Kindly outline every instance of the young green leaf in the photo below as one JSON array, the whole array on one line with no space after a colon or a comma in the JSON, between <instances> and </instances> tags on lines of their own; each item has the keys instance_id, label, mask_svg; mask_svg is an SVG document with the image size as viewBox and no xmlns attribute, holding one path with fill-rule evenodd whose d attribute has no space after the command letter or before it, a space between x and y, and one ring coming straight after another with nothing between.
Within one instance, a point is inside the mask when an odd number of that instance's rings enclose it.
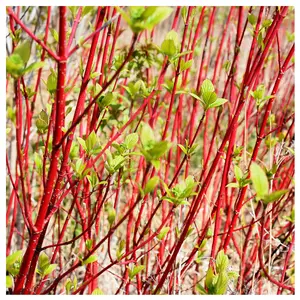
<instances>
[{"instance_id":1,"label":"young green leaf","mask_svg":"<svg viewBox=\"0 0 300 300\"><path fill-rule=\"evenodd\" d=\"M130 150L130 149L135 148L133 147L137 144L138 140L138 134L136 133L132 133L128 135L127 135L125 139L124 143L126 147L126 148Z\"/></svg>"},{"instance_id":2,"label":"young green leaf","mask_svg":"<svg viewBox=\"0 0 300 300\"><path fill-rule=\"evenodd\" d=\"M28 40L26 40L26 41L16 47L13 53L13 54L18 55L19 55L22 60L25 66L29 60L31 52L31 42Z\"/></svg>"},{"instance_id":3,"label":"young green leaf","mask_svg":"<svg viewBox=\"0 0 300 300\"><path fill-rule=\"evenodd\" d=\"M98 259L96 255L91 255L91 256L87 258L87 259L82 262L83 265L86 265L94 262L98 260L96 259Z\"/></svg>"},{"instance_id":4,"label":"young green leaf","mask_svg":"<svg viewBox=\"0 0 300 300\"><path fill-rule=\"evenodd\" d=\"M153 144L155 140L155 138L153 130L148 123L144 123L141 131L141 135L140 136L141 142L143 146L146 150L150 148Z\"/></svg>"},{"instance_id":5,"label":"young green leaf","mask_svg":"<svg viewBox=\"0 0 300 300\"><path fill-rule=\"evenodd\" d=\"M45 65L45 62L41 62L43 61L39 62L36 62L31 64L23 70L23 74L28 74L26 73L32 72L41 68Z\"/></svg>"},{"instance_id":6,"label":"young green leaf","mask_svg":"<svg viewBox=\"0 0 300 300\"><path fill-rule=\"evenodd\" d=\"M92 295L104 295L103 291L99 288L97 288L93 290Z\"/></svg>"},{"instance_id":7,"label":"young green leaf","mask_svg":"<svg viewBox=\"0 0 300 300\"><path fill-rule=\"evenodd\" d=\"M94 8L94 6L84 6L82 10L82 16L84 16L90 13Z\"/></svg>"},{"instance_id":8,"label":"young green leaf","mask_svg":"<svg viewBox=\"0 0 300 300\"><path fill-rule=\"evenodd\" d=\"M268 205L266 204L270 203L274 202L278 200L289 191L287 190L279 190L275 191L269 194L264 196L262 200L265 205Z\"/></svg>"},{"instance_id":9,"label":"young green leaf","mask_svg":"<svg viewBox=\"0 0 300 300\"><path fill-rule=\"evenodd\" d=\"M90 250L92 249L93 241L89 239L87 241L86 239L85 245L86 243L86 247L89 251Z\"/></svg>"},{"instance_id":10,"label":"young green leaf","mask_svg":"<svg viewBox=\"0 0 300 300\"><path fill-rule=\"evenodd\" d=\"M159 182L159 177L157 176L155 176L151 178L147 183L144 190L144 194L147 194L153 191Z\"/></svg>"},{"instance_id":11,"label":"young green leaf","mask_svg":"<svg viewBox=\"0 0 300 300\"><path fill-rule=\"evenodd\" d=\"M268 179L263 169L257 164L253 162L250 167L251 177L251 178L256 195L257 200L263 199L265 195L267 195L269 190L269 186Z\"/></svg>"},{"instance_id":12,"label":"young green leaf","mask_svg":"<svg viewBox=\"0 0 300 300\"><path fill-rule=\"evenodd\" d=\"M19 250L6 257L6 268L7 268L12 265L18 260L22 257L22 250Z\"/></svg>"},{"instance_id":13,"label":"young green leaf","mask_svg":"<svg viewBox=\"0 0 300 300\"><path fill-rule=\"evenodd\" d=\"M114 223L116 216L116 212L114 208L112 207L110 207L107 212L108 212L108 216L107 219L110 225L110 226Z\"/></svg>"},{"instance_id":14,"label":"young green leaf","mask_svg":"<svg viewBox=\"0 0 300 300\"><path fill-rule=\"evenodd\" d=\"M207 295L207 291L205 290L203 286L198 283L197 285L196 283L196 288L200 295Z\"/></svg>"},{"instance_id":15,"label":"young green leaf","mask_svg":"<svg viewBox=\"0 0 300 300\"><path fill-rule=\"evenodd\" d=\"M205 284L206 286L209 290L213 288L213 280L215 276L213 272L213 271L212 267L210 267L207 272L206 275Z\"/></svg>"},{"instance_id":16,"label":"young green leaf","mask_svg":"<svg viewBox=\"0 0 300 300\"><path fill-rule=\"evenodd\" d=\"M85 140L80 137L77 137L77 140L84 150L87 151L87 148Z\"/></svg>"},{"instance_id":17,"label":"young green leaf","mask_svg":"<svg viewBox=\"0 0 300 300\"><path fill-rule=\"evenodd\" d=\"M171 57L175 55L177 53L177 49L173 40L167 39L166 39L162 42L161 47L161 52L167 56Z\"/></svg>"},{"instance_id":18,"label":"young green leaf","mask_svg":"<svg viewBox=\"0 0 300 300\"><path fill-rule=\"evenodd\" d=\"M180 72L182 72L188 69L192 66L193 61L191 58L191 60L184 62L186 61L182 60L180 62Z\"/></svg>"},{"instance_id":19,"label":"young green leaf","mask_svg":"<svg viewBox=\"0 0 300 300\"><path fill-rule=\"evenodd\" d=\"M11 275L6 275L6 288L12 288L13 286L13 279Z\"/></svg>"},{"instance_id":20,"label":"young green leaf","mask_svg":"<svg viewBox=\"0 0 300 300\"><path fill-rule=\"evenodd\" d=\"M220 273L224 271L226 271L229 262L228 257L224 252L224 250L221 250L218 254L216 260L216 268L218 273Z\"/></svg>"},{"instance_id":21,"label":"young green leaf","mask_svg":"<svg viewBox=\"0 0 300 300\"><path fill-rule=\"evenodd\" d=\"M44 269L43 274L45 276L50 274L51 273L56 269L57 265L58 264L50 264L49 266Z\"/></svg>"},{"instance_id":22,"label":"young green leaf","mask_svg":"<svg viewBox=\"0 0 300 300\"><path fill-rule=\"evenodd\" d=\"M209 99L211 95L214 91L215 90L213 85L211 81L209 79L205 79L202 84L201 87L201 95L206 103L205 99Z\"/></svg>"},{"instance_id":23,"label":"young green leaf","mask_svg":"<svg viewBox=\"0 0 300 300\"><path fill-rule=\"evenodd\" d=\"M57 84L57 77L55 73L51 73L48 77L47 82L47 89L50 94L52 94L56 92Z\"/></svg>"},{"instance_id":24,"label":"young green leaf","mask_svg":"<svg viewBox=\"0 0 300 300\"><path fill-rule=\"evenodd\" d=\"M42 252L39 257L38 261L38 265L40 270L43 271L50 265L49 257L43 252Z\"/></svg>"},{"instance_id":25,"label":"young green leaf","mask_svg":"<svg viewBox=\"0 0 300 300\"><path fill-rule=\"evenodd\" d=\"M243 178L243 173L241 169L236 165L234 165L234 171L235 177L238 182Z\"/></svg>"},{"instance_id":26,"label":"young green leaf","mask_svg":"<svg viewBox=\"0 0 300 300\"><path fill-rule=\"evenodd\" d=\"M256 24L256 19L255 15L251 14L249 14L248 17L248 22L253 26L257 25Z\"/></svg>"},{"instance_id":27,"label":"young green leaf","mask_svg":"<svg viewBox=\"0 0 300 300\"><path fill-rule=\"evenodd\" d=\"M186 149L183 145L179 144L177 146L182 150L185 155L188 155L188 149Z\"/></svg>"},{"instance_id":28,"label":"young green leaf","mask_svg":"<svg viewBox=\"0 0 300 300\"><path fill-rule=\"evenodd\" d=\"M179 50L178 35L176 31L172 30L169 32L168 32L164 40L161 45L161 52L171 58L175 56L178 52Z\"/></svg>"},{"instance_id":29,"label":"young green leaf","mask_svg":"<svg viewBox=\"0 0 300 300\"><path fill-rule=\"evenodd\" d=\"M150 6L146 8L143 6L130 6L128 12L128 13L118 7L117 9L122 16L129 25L134 33L138 33L146 29L152 30L154 26L168 17L172 13L172 8L168 7L156 6Z\"/></svg>"},{"instance_id":30,"label":"young green leaf","mask_svg":"<svg viewBox=\"0 0 300 300\"><path fill-rule=\"evenodd\" d=\"M237 188L239 188L239 183L235 182L232 182L228 184L227 183L226 187Z\"/></svg>"},{"instance_id":31,"label":"young green leaf","mask_svg":"<svg viewBox=\"0 0 300 300\"><path fill-rule=\"evenodd\" d=\"M227 102L229 101L226 99L221 98L217 98L214 102L208 105L208 108L212 108L221 106L222 105Z\"/></svg>"},{"instance_id":32,"label":"young green leaf","mask_svg":"<svg viewBox=\"0 0 300 300\"><path fill-rule=\"evenodd\" d=\"M129 269L128 267L129 273L129 277L131 280L140 272L145 269L145 266L144 265L140 265L138 266L134 266L134 268L133 269Z\"/></svg>"},{"instance_id":33,"label":"young green leaf","mask_svg":"<svg viewBox=\"0 0 300 300\"><path fill-rule=\"evenodd\" d=\"M228 285L228 277L226 272L224 271L223 271L218 274L218 278L215 287L216 295L222 295L226 293Z\"/></svg>"},{"instance_id":34,"label":"young green leaf","mask_svg":"<svg viewBox=\"0 0 300 300\"><path fill-rule=\"evenodd\" d=\"M159 240L163 240L169 231L170 229L170 227L166 227L162 228L160 232L157 236L158 241Z\"/></svg>"}]
</instances>

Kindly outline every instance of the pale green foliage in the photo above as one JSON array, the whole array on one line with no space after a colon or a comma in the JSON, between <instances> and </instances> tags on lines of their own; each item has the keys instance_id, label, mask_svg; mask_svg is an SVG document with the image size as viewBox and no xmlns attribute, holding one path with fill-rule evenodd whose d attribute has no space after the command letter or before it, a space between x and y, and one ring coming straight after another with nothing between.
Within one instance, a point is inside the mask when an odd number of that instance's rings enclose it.
<instances>
[{"instance_id":1,"label":"pale green foliage","mask_svg":"<svg viewBox=\"0 0 300 300\"><path fill-rule=\"evenodd\" d=\"M50 274L51 273L56 269L57 265L58 264L50 264L50 261L48 256L43 252L39 255L38 264L37 273L41 275L41 276L45 276Z\"/></svg>"},{"instance_id":2,"label":"pale green foliage","mask_svg":"<svg viewBox=\"0 0 300 300\"><path fill-rule=\"evenodd\" d=\"M105 203L105 211L107 214L107 219L110 226L112 226L115 220L116 216L116 212L114 208L111 203L107 202L109 203Z\"/></svg>"},{"instance_id":3,"label":"pale green foliage","mask_svg":"<svg viewBox=\"0 0 300 300\"><path fill-rule=\"evenodd\" d=\"M6 72L15 78L18 78L28 73L36 70L44 66L45 62L37 62L33 63L27 67L26 66L29 60L31 52L31 44L29 40L28 40L23 43L18 45L10 56L6 58Z\"/></svg>"},{"instance_id":4,"label":"pale green foliage","mask_svg":"<svg viewBox=\"0 0 300 300\"><path fill-rule=\"evenodd\" d=\"M22 250L19 250L6 257L6 271L10 274L14 276L16 276L19 272L22 259L22 254L23 254Z\"/></svg>"},{"instance_id":5,"label":"pale green foliage","mask_svg":"<svg viewBox=\"0 0 300 300\"><path fill-rule=\"evenodd\" d=\"M266 96L265 93L265 86L261 84L257 86L256 90L250 92L250 95L254 98L256 102L256 106L260 109L262 108L266 101L274 97L273 95L271 96Z\"/></svg>"},{"instance_id":6,"label":"pale green foliage","mask_svg":"<svg viewBox=\"0 0 300 300\"><path fill-rule=\"evenodd\" d=\"M152 177L148 182L147 182L144 190L144 194L147 194L153 191L159 182L159 177L157 176Z\"/></svg>"},{"instance_id":7,"label":"pale green foliage","mask_svg":"<svg viewBox=\"0 0 300 300\"><path fill-rule=\"evenodd\" d=\"M149 125L145 123L142 128L140 136L141 141L142 145L141 152L144 156L148 162L150 162L158 169L160 165L160 163L159 159L170 149L171 145L172 144L166 141L156 141L153 130L152 129Z\"/></svg>"},{"instance_id":8,"label":"pale green foliage","mask_svg":"<svg viewBox=\"0 0 300 300\"><path fill-rule=\"evenodd\" d=\"M226 294L228 288L229 280L237 279L238 274L232 271L228 271L229 261L228 257L222 249L218 254L216 258L216 273L215 275L212 266L207 271L205 280L205 284L207 291L199 284L197 285L197 289L200 294L219 295Z\"/></svg>"},{"instance_id":9,"label":"pale green foliage","mask_svg":"<svg viewBox=\"0 0 300 300\"><path fill-rule=\"evenodd\" d=\"M218 98L216 92L215 94L215 89L212 83L209 79L205 79L202 84L201 87L200 92L200 96L194 93L190 92L189 94L196 99L200 101L205 111L211 108L217 107L221 106L229 100L222 98Z\"/></svg>"},{"instance_id":10,"label":"pale green foliage","mask_svg":"<svg viewBox=\"0 0 300 300\"><path fill-rule=\"evenodd\" d=\"M85 260L82 261L82 264L85 265L92 263L96 261L98 260L96 259L98 259L96 255L92 255L90 256Z\"/></svg>"},{"instance_id":11,"label":"pale green foliage","mask_svg":"<svg viewBox=\"0 0 300 300\"><path fill-rule=\"evenodd\" d=\"M131 280L140 272L145 269L145 266L143 265L137 265L139 266L135 266L132 268L127 267L129 273L129 277Z\"/></svg>"},{"instance_id":12,"label":"pale green foliage","mask_svg":"<svg viewBox=\"0 0 300 300\"><path fill-rule=\"evenodd\" d=\"M183 182L179 183L176 185L171 189L169 189L167 185L163 182L163 185L165 190L167 194L167 196L163 197L163 200L165 200L175 205L175 206L182 205L189 205L189 202L186 201L187 198L197 194L193 191L198 184L199 183L195 182L193 176L189 175Z\"/></svg>"},{"instance_id":13,"label":"pale green foliage","mask_svg":"<svg viewBox=\"0 0 300 300\"><path fill-rule=\"evenodd\" d=\"M89 156L99 154L102 148L100 145L99 139L94 131L93 130L85 140L79 137L77 137L77 139L80 144L87 154Z\"/></svg>"},{"instance_id":14,"label":"pale green foliage","mask_svg":"<svg viewBox=\"0 0 300 300\"><path fill-rule=\"evenodd\" d=\"M154 27L156 25L168 17L171 13L173 9L171 7L153 6L146 7L142 6L130 6L127 13L123 10L119 8L118 9L124 19L128 24L133 32L137 34L138 33L146 29L151 31Z\"/></svg>"},{"instance_id":15,"label":"pale green foliage","mask_svg":"<svg viewBox=\"0 0 300 300\"><path fill-rule=\"evenodd\" d=\"M264 204L265 205L266 205L275 201L279 199L285 194L286 194L288 190L280 190L269 193L269 184L267 176L264 170L257 164L253 162L251 165L250 169L251 175L251 179L254 189L256 193L256 199L258 200L262 200Z\"/></svg>"},{"instance_id":16,"label":"pale green foliage","mask_svg":"<svg viewBox=\"0 0 300 300\"><path fill-rule=\"evenodd\" d=\"M159 240L163 240L169 231L170 229L170 227L166 227L162 228L160 232L157 236L158 241Z\"/></svg>"}]
</instances>

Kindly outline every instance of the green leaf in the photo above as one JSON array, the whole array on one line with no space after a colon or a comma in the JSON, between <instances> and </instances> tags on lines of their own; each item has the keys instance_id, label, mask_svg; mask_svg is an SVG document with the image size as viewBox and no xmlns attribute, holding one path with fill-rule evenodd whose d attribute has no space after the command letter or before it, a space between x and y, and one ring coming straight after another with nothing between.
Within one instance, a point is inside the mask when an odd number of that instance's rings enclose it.
<instances>
[{"instance_id":1,"label":"green leaf","mask_svg":"<svg viewBox=\"0 0 300 300\"><path fill-rule=\"evenodd\" d=\"M234 171L235 177L238 182L243 178L243 173L241 169L236 165L234 165Z\"/></svg>"},{"instance_id":2,"label":"green leaf","mask_svg":"<svg viewBox=\"0 0 300 300\"><path fill-rule=\"evenodd\" d=\"M207 107L212 108L217 107L222 105L227 102L229 101L226 99L221 98L217 98L213 103L209 104L209 106Z\"/></svg>"},{"instance_id":3,"label":"green leaf","mask_svg":"<svg viewBox=\"0 0 300 300\"><path fill-rule=\"evenodd\" d=\"M225 271L226 271L229 262L228 257L224 252L224 250L221 250L218 254L216 260L216 269L218 273Z\"/></svg>"},{"instance_id":4,"label":"green leaf","mask_svg":"<svg viewBox=\"0 0 300 300\"><path fill-rule=\"evenodd\" d=\"M99 72L94 72L90 74L90 79L93 79L98 77L102 74Z\"/></svg>"},{"instance_id":5,"label":"green leaf","mask_svg":"<svg viewBox=\"0 0 300 300\"><path fill-rule=\"evenodd\" d=\"M145 29L152 30L154 26L158 24L167 18L171 14L173 10L171 7L166 7L158 6L156 7L150 6L146 8L146 9L142 15L142 16L145 20L145 24L144 27Z\"/></svg>"},{"instance_id":6,"label":"green leaf","mask_svg":"<svg viewBox=\"0 0 300 300\"><path fill-rule=\"evenodd\" d=\"M38 266L40 270L41 270L43 274L44 272L50 265L49 257L48 257L46 253L42 252L39 257L38 262Z\"/></svg>"},{"instance_id":7,"label":"green leaf","mask_svg":"<svg viewBox=\"0 0 300 300\"><path fill-rule=\"evenodd\" d=\"M194 98L200 101L202 101L202 100L199 96L194 93L190 92L189 94Z\"/></svg>"},{"instance_id":8,"label":"green leaf","mask_svg":"<svg viewBox=\"0 0 300 300\"><path fill-rule=\"evenodd\" d=\"M158 241L159 240L163 240L169 231L170 229L170 227L166 227L162 228L160 232L157 236Z\"/></svg>"},{"instance_id":9,"label":"green leaf","mask_svg":"<svg viewBox=\"0 0 300 300\"><path fill-rule=\"evenodd\" d=\"M151 160L151 163L155 168L157 170L161 169L160 168L160 161L158 160Z\"/></svg>"},{"instance_id":10,"label":"green leaf","mask_svg":"<svg viewBox=\"0 0 300 300\"><path fill-rule=\"evenodd\" d=\"M122 257L124 248L125 248L125 244L126 244L125 240L121 240L119 244L119 246L116 252L116 255L118 260Z\"/></svg>"},{"instance_id":11,"label":"green leaf","mask_svg":"<svg viewBox=\"0 0 300 300\"><path fill-rule=\"evenodd\" d=\"M23 70L23 74L26 74L33 71L37 70L41 68L45 65L45 62L39 61L41 62L36 62L31 64L26 68Z\"/></svg>"},{"instance_id":12,"label":"green leaf","mask_svg":"<svg viewBox=\"0 0 300 300\"><path fill-rule=\"evenodd\" d=\"M93 290L92 295L104 295L104 294L100 288L97 288Z\"/></svg>"},{"instance_id":13,"label":"green leaf","mask_svg":"<svg viewBox=\"0 0 300 300\"><path fill-rule=\"evenodd\" d=\"M84 6L82 10L82 16L84 16L88 14L93 11L94 6Z\"/></svg>"},{"instance_id":14,"label":"green leaf","mask_svg":"<svg viewBox=\"0 0 300 300\"><path fill-rule=\"evenodd\" d=\"M196 284L196 288L200 295L207 295L207 293L203 286L198 283Z\"/></svg>"},{"instance_id":15,"label":"green leaf","mask_svg":"<svg viewBox=\"0 0 300 300\"><path fill-rule=\"evenodd\" d=\"M145 123L144 123L142 127L141 134L140 136L141 142L143 146L146 150L150 148L152 148L151 147L155 141L154 133L152 129L149 124Z\"/></svg>"},{"instance_id":16,"label":"green leaf","mask_svg":"<svg viewBox=\"0 0 300 300\"><path fill-rule=\"evenodd\" d=\"M266 204L274 202L279 199L289 191L287 190L278 190L276 191L275 191L269 194L264 196L262 200L265 205L268 205Z\"/></svg>"},{"instance_id":17,"label":"green leaf","mask_svg":"<svg viewBox=\"0 0 300 300\"><path fill-rule=\"evenodd\" d=\"M6 72L16 78L22 75L22 74L24 67L24 63L19 54L12 54L12 55L6 58Z\"/></svg>"},{"instance_id":18,"label":"green leaf","mask_svg":"<svg viewBox=\"0 0 300 300\"><path fill-rule=\"evenodd\" d=\"M182 72L188 69L192 66L193 60L192 58L191 60L184 62L186 61L181 60L180 63L180 72Z\"/></svg>"},{"instance_id":19,"label":"green leaf","mask_svg":"<svg viewBox=\"0 0 300 300\"><path fill-rule=\"evenodd\" d=\"M167 56L171 57L175 55L177 52L177 50L175 44L173 40L164 40L162 44L161 45L161 52Z\"/></svg>"},{"instance_id":20,"label":"green leaf","mask_svg":"<svg viewBox=\"0 0 300 300\"><path fill-rule=\"evenodd\" d=\"M85 243L87 249L90 250L92 249L93 241L91 239L87 239Z\"/></svg>"},{"instance_id":21,"label":"green leaf","mask_svg":"<svg viewBox=\"0 0 300 300\"><path fill-rule=\"evenodd\" d=\"M114 96L112 92L108 92L103 98L102 97L100 103L99 101L99 106L102 108L109 106L111 103L112 105L113 99L114 101Z\"/></svg>"},{"instance_id":22,"label":"green leaf","mask_svg":"<svg viewBox=\"0 0 300 300\"><path fill-rule=\"evenodd\" d=\"M25 65L26 65L30 57L31 51L31 42L28 40L26 40L26 41L16 47L13 53L14 54L18 54L22 60L24 64Z\"/></svg>"},{"instance_id":23,"label":"green leaf","mask_svg":"<svg viewBox=\"0 0 300 300\"><path fill-rule=\"evenodd\" d=\"M85 140L80 137L77 137L77 140L84 150L87 151L87 148Z\"/></svg>"},{"instance_id":24,"label":"green leaf","mask_svg":"<svg viewBox=\"0 0 300 300\"><path fill-rule=\"evenodd\" d=\"M213 85L211 81L209 79L205 79L202 84L201 87L201 96L202 96L204 101L206 102L205 99L209 98L214 91L215 90Z\"/></svg>"},{"instance_id":25,"label":"green leaf","mask_svg":"<svg viewBox=\"0 0 300 300\"><path fill-rule=\"evenodd\" d=\"M45 276L48 275L54 271L56 269L57 265L58 264L51 264L43 271L43 275Z\"/></svg>"},{"instance_id":26,"label":"green leaf","mask_svg":"<svg viewBox=\"0 0 300 300\"><path fill-rule=\"evenodd\" d=\"M75 17L77 13L78 6L68 6L68 8L71 12L73 17Z\"/></svg>"},{"instance_id":27,"label":"green leaf","mask_svg":"<svg viewBox=\"0 0 300 300\"><path fill-rule=\"evenodd\" d=\"M188 149L186 149L183 145L179 144L177 146L182 150L185 155L188 155Z\"/></svg>"},{"instance_id":28,"label":"green leaf","mask_svg":"<svg viewBox=\"0 0 300 300\"><path fill-rule=\"evenodd\" d=\"M86 265L94 262L98 260L96 259L98 259L96 255L91 255L91 256L87 258L87 259L82 262L83 265Z\"/></svg>"},{"instance_id":29,"label":"green leaf","mask_svg":"<svg viewBox=\"0 0 300 300\"><path fill-rule=\"evenodd\" d=\"M216 283L215 290L217 295L222 295L226 293L228 284L228 277L225 271L223 271L218 274L218 279Z\"/></svg>"},{"instance_id":30,"label":"green leaf","mask_svg":"<svg viewBox=\"0 0 300 300\"><path fill-rule=\"evenodd\" d=\"M269 186L268 179L263 169L257 164L253 162L250 167L251 177L251 178L256 195L257 200L264 198L264 196L268 194L269 188Z\"/></svg>"},{"instance_id":31,"label":"green leaf","mask_svg":"<svg viewBox=\"0 0 300 300\"><path fill-rule=\"evenodd\" d=\"M6 268L7 268L12 265L18 260L22 257L22 250L19 250L6 257Z\"/></svg>"},{"instance_id":32,"label":"green leaf","mask_svg":"<svg viewBox=\"0 0 300 300\"><path fill-rule=\"evenodd\" d=\"M205 284L208 289L212 289L213 287L213 281L214 275L212 267L210 267L207 272L206 275Z\"/></svg>"},{"instance_id":33,"label":"green leaf","mask_svg":"<svg viewBox=\"0 0 300 300\"><path fill-rule=\"evenodd\" d=\"M51 73L48 77L47 82L47 90L48 90L50 94L52 94L56 92L57 84L57 77L55 73Z\"/></svg>"},{"instance_id":34,"label":"green leaf","mask_svg":"<svg viewBox=\"0 0 300 300\"><path fill-rule=\"evenodd\" d=\"M136 133L132 133L128 135L127 135L125 139L124 143L126 147L126 148L130 150L130 149L135 148L133 147L137 144L138 140L138 134Z\"/></svg>"},{"instance_id":35,"label":"green leaf","mask_svg":"<svg viewBox=\"0 0 300 300\"><path fill-rule=\"evenodd\" d=\"M65 285L66 290L66 294L69 295L72 287L72 282L70 278L68 278Z\"/></svg>"},{"instance_id":36,"label":"green leaf","mask_svg":"<svg viewBox=\"0 0 300 300\"><path fill-rule=\"evenodd\" d=\"M256 18L253 14L249 14L248 17L248 22L253 26L257 25L256 24Z\"/></svg>"},{"instance_id":37,"label":"green leaf","mask_svg":"<svg viewBox=\"0 0 300 300\"><path fill-rule=\"evenodd\" d=\"M166 37L161 45L161 52L166 55L170 57L172 57L177 54L179 50L178 39L178 35L176 31L172 30L173 31L168 32L166 36Z\"/></svg>"},{"instance_id":38,"label":"green leaf","mask_svg":"<svg viewBox=\"0 0 300 300\"><path fill-rule=\"evenodd\" d=\"M165 141L161 141L156 143L155 143L151 149L149 150L148 151L149 156L150 155L152 160L156 160L158 159L166 153L169 149L171 145L169 142Z\"/></svg>"},{"instance_id":39,"label":"green leaf","mask_svg":"<svg viewBox=\"0 0 300 300\"><path fill-rule=\"evenodd\" d=\"M157 176L155 176L151 178L147 183L144 190L144 193L147 194L153 191L159 182L159 177Z\"/></svg>"},{"instance_id":40,"label":"green leaf","mask_svg":"<svg viewBox=\"0 0 300 300\"><path fill-rule=\"evenodd\" d=\"M228 184L227 183L226 187L237 188L239 188L239 184L237 182L233 182Z\"/></svg>"},{"instance_id":41,"label":"green leaf","mask_svg":"<svg viewBox=\"0 0 300 300\"><path fill-rule=\"evenodd\" d=\"M118 7L117 8L118 11L129 25L133 32L138 33L145 29L152 30L154 26L168 17L172 13L172 8L168 7L150 6L146 8L143 6L130 6L128 14Z\"/></svg>"},{"instance_id":42,"label":"green leaf","mask_svg":"<svg viewBox=\"0 0 300 300\"><path fill-rule=\"evenodd\" d=\"M269 25L271 25L273 21L271 19L267 19L262 22L262 27L267 28L271 26Z\"/></svg>"},{"instance_id":43,"label":"green leaf","mask_svg":"<svg viewBox=\"0 0 300 300\"><path fill-rule=\"evenodd\" d=\"M6 275L6 288L12 288L13 286L13 279L11 275Z\"/></svg>"},{"instance_id":44,"label":"green leaf","mask_svg":"<svg viewBox=\"0 0 300 300\"><path fill-rule=\"evenodd\" d=\"M145 269L145 266L143 265L138 265L140 266L136 266L132 269L130 269L128 268L129 273L129 277L131 280L140 272Z\"/></svg>"},{"instance_id":45,"label":"green leaf","mask_svg":"<svg viewBox=\"0 0 300 300\"><path fill-rule=\"evenodd\" d=\"M52 35L55 41L58 42L59 41L59 37L57 31L53 28L49 28Z\"/></svg>"},{"instance_id":46,"label":"green leaf","mask_svg":"<svg viewBox=\"0 0 300 300\"><path fill-rule=\"evenodd\" d=\"M114 208L112 207L110 207L107 212L108 212L108 216L107 219L110 225L110 226L114 223L116 216L116 212Z\"/></svg>"},{"instance_id":47,"label":"green leaf","mask_svg":"<svg viewBox=\"0 0 300 300\"><path fill-rule=\"evenodd\" d=\"M85 143L87 150L87 151L90 155L92 151L98 142L98 139L95 132L93 131L95 130L93 130L85 141Z\"/></svg>"},{"instance_id":48,"label":"green leaf","mask_svg":"<svg viewBox=\"0 0 300 300\"><path fill-rule=\"evenodd\" d=\"M99 184L100 184L97 176L95 172L91 172L91 175L87 175L87 178L89 182L92 187L93 188L97 186Z\"/></svg>"}]
</instances>

